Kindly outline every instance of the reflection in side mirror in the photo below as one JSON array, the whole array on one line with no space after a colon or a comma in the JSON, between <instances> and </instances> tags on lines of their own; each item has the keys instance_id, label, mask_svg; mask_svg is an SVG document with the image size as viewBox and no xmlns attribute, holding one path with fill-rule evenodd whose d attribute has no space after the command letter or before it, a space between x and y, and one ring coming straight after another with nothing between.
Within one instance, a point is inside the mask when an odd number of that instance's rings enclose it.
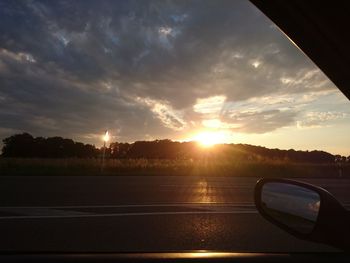
<instances>
[{"instance_id":1,"label":"reflection in side mirror","mask_svg":"<svg viewBox=\"0 0 350 263\"><path fill-rule=\"evenodd\" d=\"M308 234L312 232L316 223L320 206L320 195L316 192L306 188L296 185L286 183L270 182L263 185L261 192L261 206L265 213L272 218L282 224L302 234Z\"/></svg>"},{"instance_id":2,"label":"reflection in side mirror","mask_svg":"<svg viewBox=\"0 0 350 263\"><path fill-rule=\"evenodd\" d=\"M296 237L306 240L323 243L347 250L350 250L350 212L345 209L330 193L323 189L306 183L285 179L275 179L263 178L258 181L255 187L255 204L260 214L266 219Z\"/></svg>"}]
</instances>

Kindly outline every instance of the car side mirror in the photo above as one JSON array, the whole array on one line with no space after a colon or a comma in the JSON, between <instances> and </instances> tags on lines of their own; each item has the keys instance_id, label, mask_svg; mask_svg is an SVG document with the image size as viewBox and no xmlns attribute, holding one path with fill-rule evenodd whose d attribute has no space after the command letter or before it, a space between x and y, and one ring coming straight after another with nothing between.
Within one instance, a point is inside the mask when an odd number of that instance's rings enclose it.
<instances>
[{"instance_id":1,"label":"car side mirror","mask_svg":"<svg viewBox=\"0 0 350 263\"><path fill-rule=\"evenodd\" d=\"M299 238L312 241L324 243L335 246L342 249L350 249L350 240L349 213L330 193L323 189L312 185L296 181L284 179L262 179L257 182L255 189L255 204L258 211L264 218L291 234Z\"/></svg>"}]
</instances>

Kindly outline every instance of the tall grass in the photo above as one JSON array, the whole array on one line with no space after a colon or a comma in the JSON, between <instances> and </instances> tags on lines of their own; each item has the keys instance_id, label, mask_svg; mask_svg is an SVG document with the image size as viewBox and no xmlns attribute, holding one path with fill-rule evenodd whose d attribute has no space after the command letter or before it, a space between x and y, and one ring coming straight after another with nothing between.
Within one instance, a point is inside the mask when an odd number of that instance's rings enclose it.
<instances>
[{"instance_id":1,"label":"tall grass","mask_svg":"<svg viewBox=\"0 0 350 263\"><path fill-rule=\"evenodd\" d=\"M171 160L155 159L109 159L105 160L103 169L101 159L32 159L10 158L0 158L0 176L12 176L16 175L25 176L62 176L119 175L141 175L164 176L237 176L260 177L339 177L339 169L333 164L320 164L292 163L287 161L275 160L253 161L206 159ZM350 177L350 165L344 165L342 171L342 177Z\"/></svg>"}]
</instances>

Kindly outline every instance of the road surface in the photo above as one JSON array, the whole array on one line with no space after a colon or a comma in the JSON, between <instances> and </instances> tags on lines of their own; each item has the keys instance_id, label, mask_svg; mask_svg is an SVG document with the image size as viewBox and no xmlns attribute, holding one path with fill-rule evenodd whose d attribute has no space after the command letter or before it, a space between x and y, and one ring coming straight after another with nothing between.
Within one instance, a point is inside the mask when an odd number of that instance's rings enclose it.
<instances>
[{"instance_id":1,"label":"road surface","mask_svg":"<svg viewBox=\"0 0 350 263\"><path fill-rule=\"evenodd\" d=\"M263 219L256 211L253 202L254 186L258 178L228 177L144 176L114 177L85 176L69 177L26 177L0 177L0 251L109 251L113 252L128 251L224 250L241 252L248 251L262 252L315 251L332 251L333 249L327 246L299 240L287 234ZM325 188L332 193L343 203L348 206L350 202L350 180L342 179L301 179Z\"/></svg>"}]
</instances>

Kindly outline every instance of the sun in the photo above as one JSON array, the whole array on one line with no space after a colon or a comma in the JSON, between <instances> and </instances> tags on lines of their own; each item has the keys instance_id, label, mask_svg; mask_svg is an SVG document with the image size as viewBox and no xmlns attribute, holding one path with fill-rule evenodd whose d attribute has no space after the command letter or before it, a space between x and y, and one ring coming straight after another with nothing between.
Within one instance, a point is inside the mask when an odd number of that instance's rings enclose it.
<instances>
[{"instance_id":1,"label":"sun","mask_svg":"<svg viewBox=\"0 0 350 263\"><path fill-rule=\"evenodd\" d=\"M207 148L217 144L224 143L226 138L225 139L225 135L221 132L217 131L213 132L208 131L210 132L202 132L197 134L193 139L198 142L201 146Z\"/></svg>"}]
</instances>

